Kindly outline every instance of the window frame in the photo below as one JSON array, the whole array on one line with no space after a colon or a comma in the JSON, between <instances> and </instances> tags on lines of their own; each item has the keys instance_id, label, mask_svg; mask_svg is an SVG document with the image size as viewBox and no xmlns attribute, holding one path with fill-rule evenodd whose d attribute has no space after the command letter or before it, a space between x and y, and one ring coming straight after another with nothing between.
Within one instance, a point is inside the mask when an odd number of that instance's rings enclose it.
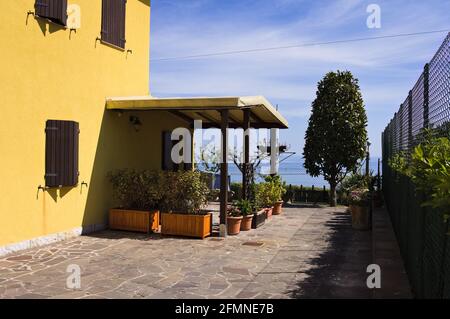
<instances>
[{"instance_id":1,"label":"window frame","mask_svg":"<svg viewBox=\"0 0 450 319\"><path fill-rule=\"evenodd\" d=\"M67 21L68 17L67 10L68 4L68 0L35 0L35 6L34 4L35 12L35 16L39 18L44 19L52 23L65 27L67 27ZM40 7L47 7L47 9L43 9Z\"/></svg>"},{"instance_id":2,"label":"window frame","mask_svg":"<svg viewBox=\"0 0 450 319\"><path fill-rule=\"evenodd\" d=\"M102 0L101 18L101 22L100 41L101 43L119 50L124 51L126 47L126 14L127 0ZM114 10L118 8L111 7L113 4L121 6L122 12ZM120 34L110 34L115 32Z\"/></svg>"},{"instance_id":3,"label":"window frame","mask_svg":"<svg viewBox=\"0 0 450 319\"><path fill-rule=\"evenodd\" d=\"M77 187L79 180L79 136L80 134L79 123L74 121L54 120L47 120L45 127L45 176L44 174L46 188Z\"/></svg>"}]
</instances>

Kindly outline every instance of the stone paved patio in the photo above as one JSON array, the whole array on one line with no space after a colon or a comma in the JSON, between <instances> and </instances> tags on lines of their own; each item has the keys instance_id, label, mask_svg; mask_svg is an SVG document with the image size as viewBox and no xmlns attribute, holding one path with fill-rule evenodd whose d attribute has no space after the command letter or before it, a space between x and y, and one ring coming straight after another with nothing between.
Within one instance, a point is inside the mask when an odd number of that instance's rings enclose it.
<instances>
[{"instance_id":1,"label":"stone paved patio","mask_svg":"<svg viewBox=\"0 0 450 319\"><path fill-rule=\"evenodd\" d=\"M252 298L371 298L373 293L366 286L366 268L372 261L371 232L358 232L351 229L349 214L343 209L298 207L285 209L283 215L274 217L264 227L224 240L212 237L202 241L198 240L162 237L158 233L150 236L123 232L106 231L7 256L0 259L0 298ZM73 263L81 267L81 290L66 289L67 267Z\"/></svg>"}]
</instances>

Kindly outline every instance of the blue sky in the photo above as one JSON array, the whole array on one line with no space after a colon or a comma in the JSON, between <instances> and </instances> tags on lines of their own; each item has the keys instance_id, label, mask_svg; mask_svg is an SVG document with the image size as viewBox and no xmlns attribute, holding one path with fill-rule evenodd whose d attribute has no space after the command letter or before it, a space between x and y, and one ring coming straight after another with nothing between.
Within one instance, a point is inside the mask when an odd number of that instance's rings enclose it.
<instances>
[{"instance_id":1,"label":"blue sky","mask_svg":"<svg viewBox=\"0 0 450 319\"><path fill-rule=\"evenodd\" d=\"M430 60L445 38L445 33L321 46L315 46L266 52L250 53L186 60L154 61L163 58L194 55L215 52L282 46L305 43L318 42L445 29L450 29L449 15L450 1L434 0L421 1L399 0L380 1L344 0L330 1L280 0L152 0L151 37L151 63L150 84L151 94L158 97L179 96L214 96L265 95L290 122L290 130L280 131L280 141L291 145L292 150L301 153L304 145L304 135L316 90L317 83L327 72L337 70L350 70L359 80L369 120L368 129L374 157L381 155L381 133L422 72L424 64ZM374 2L381 7L381 29L369 29L366 24L367 16L366 7Z\"/></svg>"}]
</instances>

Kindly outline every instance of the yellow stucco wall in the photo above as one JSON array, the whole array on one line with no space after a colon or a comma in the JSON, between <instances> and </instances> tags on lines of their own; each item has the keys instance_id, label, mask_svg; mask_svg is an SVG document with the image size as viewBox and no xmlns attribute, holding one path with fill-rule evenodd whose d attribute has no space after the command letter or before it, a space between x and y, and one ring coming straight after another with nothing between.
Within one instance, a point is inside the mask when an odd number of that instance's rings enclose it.
<instances>
[{"instance_id":1,"label":"yellow stucco wall","mask_svg":"<svg viewBox=\"0 0 450 319\"><path fill-rule=\"evenodd\" d=\"M105 112L105 97L112 96L147 95L149 86L149 46L150 12L149 0L128 0L127 7L126 32L127 48L133 50L132 54L106 46L96 41L101 29L101 0L69 0L69 4L78 4L81 8L81 28L75 33L30 15L27 20L27 12L34 9L34 0L0 1L2 51L0 62L1 83L0 88L2 122L0 129L0 246L68 230L85 225L104 223L111 203L110 186L105 177L107 172L114 168L134 167L139 168L159 168L161 157L161 130L181 125L177 119L166 113L131 114L139 116L144 125L139 133L129 125L129 114L125 113L121 116L112 112ZM80 148L79 153L80 183L78 187L38 193L38 185L44 185L45 151L45 122L49 119L72 120L80 123ZM81 189L81 181L87 182L90 187Z\"/></svg>"}]
</instances>

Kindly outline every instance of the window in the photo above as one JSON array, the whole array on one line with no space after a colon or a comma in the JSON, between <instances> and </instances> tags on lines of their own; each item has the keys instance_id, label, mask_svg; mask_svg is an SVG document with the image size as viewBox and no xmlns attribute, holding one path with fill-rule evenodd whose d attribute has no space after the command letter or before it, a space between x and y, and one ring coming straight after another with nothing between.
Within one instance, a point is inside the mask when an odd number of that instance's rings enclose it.
<instances>
[{"instance_id":1,"label":"window","mask_svg":"<svg viewBox=\"0 0 450 319\"><path fill-rule=\"evenodd\" d=\"M78 166L79 142L79 123L71 121L49 120L46 123L46 144L45 167L45 179L46 187L69 187L77 185L79 173Z\"/></svg>"},{"instance_id":2,"label":"window","mask_svg":"<svg viewBox=\"0 0 450 319\"><path fill-rule=\"evenodd\" d=\"M101 41L119 48L124 49L126 44L125 35L126 4L127 0L103 0L102 5L102 18L101 37Z\"/></svg>"},{"instance_id":3,"label":"window","mask_svg":"<svg viewBox=\"0 0 450 319\"><path fill-rule=\"evenodd\" d=\"M53 22L61 25L66 26L67 22L67 0L35 0L35 14L40 17L48 19Z\"/></svg>"}]
</instances>

